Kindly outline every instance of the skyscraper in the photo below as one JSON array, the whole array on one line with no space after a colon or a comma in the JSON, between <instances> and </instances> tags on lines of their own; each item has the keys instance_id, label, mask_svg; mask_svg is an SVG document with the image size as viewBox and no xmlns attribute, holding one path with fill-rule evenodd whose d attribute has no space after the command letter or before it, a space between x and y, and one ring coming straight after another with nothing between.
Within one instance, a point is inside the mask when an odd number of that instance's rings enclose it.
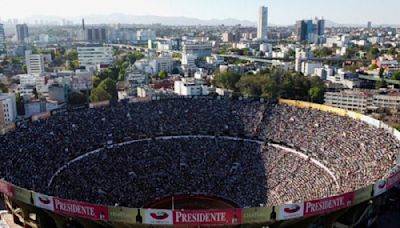
<instances>
[{"instance_id":1,"label":"skyscraper","mask_svg":"<svg viewBox=\"0 0 400 228\"><path fill-rule=\"evenodd\" d=\"M373 22L369 21L367 27L369 32L370 31L372 30L372 23Z\"/></svg>"},{"instance_id":2,"label":"skyscraper","mask_svg":"<svg viewBox=\"0 0 400 228\"><path fill-rule=\"evenodd\" d=\"M305 41L313 43L322 43L325 33L325 20L316 18L313 20L301 20L296 22L296 32L297 40L300 41Z\"/></svg>"},{"instance_id":3,"label":"skyscraper","mask_svg":"<svg viewBox=\"0 0 400 228\"><path fill-rule=\"evenodd\" d=\"M16 27L17 33L17 37L19 42L22 43L26 42L26 41L29 36L29 32L27 24L17 24Z\"/></svg>"},{"instance_id":4,"label":"skyscraper","mask_svg":"<svg viewBox=\"0 0 400 228\"><path fill-rule=\"evenodd\" d=\"M5 52L5 34L3 24L0 24L0 53Z\"/></svg>"},{"instance_id":5,"label":"skyscraper","mask_svg":"<svg viewBox=\"0 0 400 228\"><path fill-rule=\"evenodd\" d=\"M257 38L260 40L264 40L264 41L268 40L268 7L264 6L263 6L259 8L258 22L257 29Z\"/></svg>"}]
</instances>

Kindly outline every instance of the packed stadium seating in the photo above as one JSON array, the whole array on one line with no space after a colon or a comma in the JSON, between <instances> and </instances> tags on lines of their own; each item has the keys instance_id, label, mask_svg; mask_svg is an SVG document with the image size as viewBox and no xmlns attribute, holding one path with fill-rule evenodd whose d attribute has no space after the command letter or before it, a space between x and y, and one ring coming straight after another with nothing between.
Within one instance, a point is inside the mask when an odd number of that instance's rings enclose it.
<instances>
[{"instance_id":1,"label":"packed stadium seating","mask_svg":"<svg viewBox=\"0 0 400 228\"><path fill-rule=\"evenodd\" d=\"M18 127L16 131L0 137L0 155L4 163L0 168L0 176L14 184L34 191L69 199L101 204L140 207L154 198L177 194L195 194L214 195L234 201L243 208L264 205L271 205L315 199L354 190L372 183L383 177L394 165L400 143L390 134L359 121L329 113L252 100L208 99L171 99L133 104L120 103L102 108L59 112L48 119L25 123ZM290 149L301 152L304 156L293 153Z\"/></svg>"}]
</instances>

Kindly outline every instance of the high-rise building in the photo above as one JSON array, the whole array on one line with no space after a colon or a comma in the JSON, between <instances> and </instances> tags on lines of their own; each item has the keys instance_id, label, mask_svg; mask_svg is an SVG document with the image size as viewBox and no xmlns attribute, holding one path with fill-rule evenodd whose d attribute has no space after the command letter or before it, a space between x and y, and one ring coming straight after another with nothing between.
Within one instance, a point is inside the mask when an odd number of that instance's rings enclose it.
<instances>
[{"instance_id":1,"label":"high-rise building","mask_svg":"<svg viewBox=\"0 0 400 228\"><path fill-rule=\"evenodd\" d=\"M30 75L39 75L43 73L44 73L44 56L39 54L32 54L32 50L31 52L30 50L25 52L25 57L27 69L27 73Z\"/></svg>"},{"instance_id":2,"label":"high-rise building","mask_svg":"<svg viewBox=\"0 0 400 228\"><path fill-rule=\"evenodd\" d=\"M373 22L369 21L367 27L369 32L370 31L372 30L372 23Z\"/></svg>"},{"instance_id":3,"label":"high-rise building","mask_svg":"<svg viewBox=\"0 0 400 228\"><path fill-rule=\"evenodd\" d=\"M5 38L5 34L3 24L0 24L0 53L5 52L5 45L6 41Z\"/></svg>"},{"instance_id":4,"label":"high-rise building","mask_svg":"<svg viewBox=\"0 0 400 228\"><path fill-rule=\"evenodd\" d=\"M17 32L17 36L18 42L22 43L26 42L29 37L29 32L27 24L17 24L16 27Z\"/></svg>"},{"instance_id":5,"label":"high-rise building","mask_svg":"<svg viewBox=\"0 0 400 228\"><path fill-rule=\"evenodd\" d=\"M322 43L322 38L324 37L325 33L325 20L316 18L313 20L301 20L296 22L296 32L297 40L300 41L306 41L312 43Z\"/></svg>"},{"instance_id":6,"label":"high-rise building","mask_svg":"<svg viewBox=\"0 0 400 228\"><path fill-rule=\"evenodd\" d=\"M92 28L87 28L84 30L85 34L86 41L93 43L103 43L107 41L107 29L103 27L90 27ZM84 28L84 25L83 26Z\"/></svg>"},{"instance_id":7,"label":"high-rise building","mask_svg":"<svg viewBox=\"0 0 400 228\"><path fill-rule=\"evenodd\" d=\"M257 38L264 41L268 40L268 7L264 6L263 6L259 8L258 22L257 27Z\"/></svg>"}]
</instances>

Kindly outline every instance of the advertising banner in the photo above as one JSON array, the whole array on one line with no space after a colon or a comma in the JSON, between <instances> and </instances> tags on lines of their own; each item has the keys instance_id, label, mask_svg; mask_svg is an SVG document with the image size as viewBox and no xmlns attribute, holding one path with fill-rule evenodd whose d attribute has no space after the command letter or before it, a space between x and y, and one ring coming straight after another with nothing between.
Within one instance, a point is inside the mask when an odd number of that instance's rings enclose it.
<instances>
[{"instance_id":1,"label":"advertising banner","mask_svg":"<svg viewBox=\"0 0 400 228\"><path fill-rule=\"evenodd\" d=\"M389 190L394 187L394 186L400 182L400 172L398 172L387 179L386 188L386 190Z\"/></svg>"},{"instance_id":2,"label":"advertising banner","mask_svg":"<svg viewBox=\"0 0 400 228\"><path fill-rule=\"evenodd\" d=\"M23 188L15 187L14 195L14 199L15 199L24 203L29 204L33 204L34 202L30 199L33 199L32 192L28 190Z\"/></svg>"},{"instance_id":3,"label":"advertising banner","mask_svg":"<svg viewBox=\"0 0 400 228\"><path fill-rule=\"evenodd\" d=\"M144 222L145 224L164 225L172 225L173 223L173 215L172 210L152 209L144 209Z\"/></svg>"},{"instance_id":4,"label":"advertising banner","mask_svg":"<svg viewBox=\"0 0 400 228\"><path fill-rule=\"evenodd\" d=\"M103 206L84 203L66 200L61 199L57 198L53 198L54 200L54 211L61 214L84 218L94 220L109 220L109 213L108 208Z\"/></svg>"},{"instance_id":5,"label":"advertising banner","mask_svg":"<svg viewBox=\"0 0 400 228\"><path fill-rule=\"evenodd\" d=\"M0 181L0 192L4 193L5 195L9 197L13 197L14 195L15 186L9 183L2 179Z\"/></svg>"},{"instance_id":6,"label":"advertising banner","mask_svg":"<svg viewBox=\"0 0 400 228\"><path fill-rule=\"evenodd\" d=\"M242 209L242 224L246 224L263 223L268 222L270 219L272 211L273 211L271 206L270 208L246 208Z\"/></svg>"},{"instance_id":7,"label":"advertising banner","mask_svg":"<svg viewBox=\"0 0 400 228\"><path fill-rule=\"evenodd\" d=\"M356 191L355 193L354 202L353 200L353 205L355 205L359 204L368 200L372 197L371 194L373 190L374 186L375 185L370 185L368 186L363 188Z\"/></svg>"},{"instance_id":8,"label":"advertising banner","mask_svg":"<svg viewBox=\"0 0 400 228\"><path fill-rule=\"evenodd\" d=\"M51 211L54 211L54 203L53 198L52 196L48 196L43 194L33 192L34 205L37 207Z\"/></svg>"},{"instance_id":9,"label":"advertising banner","mask_svg":"<svg viewBox=\"0 0 400 228\"><path fill-rule=\"evenodd\" d=\"M296 204L287 204L279 206L278 214L277 218L279 219L277 220L285 220L298 218L303 216L304 210L304 203L300 203Z\"/></svg>"},{"instance_id":10,"label":"advertising banner","mask_svg":"<svg viewBox=\"0 0 400 228\"><path fill-rule=\"evenodd\" d=\"M143 209L126 208L122 207L109 207L109 220L113 222L119 222L129 224L142 224L143 222L143 217L144 213Z\"/></svg>"},{"instance_id":11,"label":"advertising banner","mask_svg":"<svg viewBox=\"0 0 400 228\"><path fill-rule=\"evenodd\" d=\"M374 184L374 197L378 196L386 192L387 189L386 188L387 182L384 178L383 180L376 181L378 182Z\"/></svg>"},{"instance_id":12,"label":"advertising banner","mask_svg":"<svg viewBox=\"0 0 400 228\"><path fill-rule=\"evenodd\" d=\"M174 225L228 225L241 224L241 218L242 216L241 209L229 209L225 210L177 210L173 212L173 221Z\"/></svg>"},{"instance_id":13,"label":"advertising banner","mask_svg":"<svg viewBox=\"0 0 400 228\"><path fill-rule=\"evenodd\" d=\"M319 200L309 201L304 203L304 216L311 216L328 213L332 211L334 211L348 207L352 205L354 198L354 192L350 193L347 193L342 195L336 196L331 197Z\"/></svg>"}]
</instances>

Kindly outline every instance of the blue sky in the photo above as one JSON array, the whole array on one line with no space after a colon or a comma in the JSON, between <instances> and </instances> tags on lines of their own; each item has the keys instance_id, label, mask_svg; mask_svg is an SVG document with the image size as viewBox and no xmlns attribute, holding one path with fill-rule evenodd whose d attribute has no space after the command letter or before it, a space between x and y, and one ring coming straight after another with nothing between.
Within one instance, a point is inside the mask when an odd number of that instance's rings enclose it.
<instances>
[{"instance_id":1,"label":"blue sky","mask_svg":"<svg viewBox=\"0 0 400 228\"><path fill-rule=\"evenodd\" d=\"M121 13L139 15L181 16L193 17L203 19L222 18L235 18L256 21L257 15L257 7L268 4L270 8L270 22L278 25L294 24L297 19L306 18L310 18L314 16L323 16L327 19L341 23L354 23L365 24L370 20L375 24L400 24L400 0L334 0L330 1L324 0L214 0L2 0L8 2L0 8L0 16L2 19L11 18L22 18L34 15L47 15L67 17L74 17L95 14L102 14Z\"/></svg>"}]
</instances>

